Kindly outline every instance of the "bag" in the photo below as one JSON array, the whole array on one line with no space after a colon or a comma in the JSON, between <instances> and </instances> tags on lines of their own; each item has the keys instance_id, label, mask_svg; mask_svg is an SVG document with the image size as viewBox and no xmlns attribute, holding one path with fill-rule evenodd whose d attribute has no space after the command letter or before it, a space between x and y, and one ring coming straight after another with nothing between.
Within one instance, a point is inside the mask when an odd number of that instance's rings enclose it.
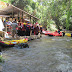
<instances>
[{"instance_id":1,"label":"bag","mask_svg":"<svg viewBox=\"0 0 72 72\"><path fill-rule=\"evenodd\" d=\"M5 33L5 38L9 38L8 33Z\"/></svg>"}]
</instances>

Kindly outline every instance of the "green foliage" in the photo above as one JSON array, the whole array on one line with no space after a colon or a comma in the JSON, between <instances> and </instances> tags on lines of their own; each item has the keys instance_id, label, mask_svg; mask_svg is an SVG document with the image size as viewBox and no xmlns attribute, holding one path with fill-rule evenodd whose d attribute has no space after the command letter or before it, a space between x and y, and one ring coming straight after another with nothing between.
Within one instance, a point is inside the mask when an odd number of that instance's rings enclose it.
<instances>
[{"instance_id":1,"label":"green foliage","mask_svg":"<svg viewBox=\"0 0 72 72\"><path fill-rule=\"evenodd\" d=\"M27 6L23 9L26 11L30 13L30 15L33 11L32 7L29 5L25 5Z\"/></svg>"},{"instance_id":2,"label":"green foliage","mask_svg":"<svg viewBox=\"0 0 72 72\"><path fill-rule=\"evenodd\" d=\"M71 0L69 0L68 5L68 9L66 22L66 28L69 29L70 23L70 17L71 13L70 15L71 11L70 12L71 8Z\"/></svg>"},{"instance_id":3,"label":"green foliage","mask_svg":"<svg viewBox=\"0 0 72 72\"><path fill-rule=\"evenodd\" d=\"M4 58L3 60L2 56L0 56L0 62L4 62Z\"/></svg>"},{"instance_id":4,"label":"green foliage","mask_svg":"<svg viewBox=\"0 0 72 72\"><path fill-rule=\"evenodd\" d=\"M0 0L1 1L8 3L10 3L10 0Z\"/></svg>"},{"instance_id":5,"label":"green foliage","mask_svg":"<svg viewBox=\"0 0 72 72\"><path fill-rule=\"evenodd\" d=\"M72 0L36 0L36 2L35 2L32 0L3 0L1 1L6 1L7 3L11 3L16 6L22 9L23 9L33 15L39 18L41 20L37 21L44 26L50 26L50 24L54 24L58 27L56 28L60 28L60 26L66 27L68 30L72 23L72 19L71 21L72 17Z\"/></svg>"},{"instance_id":6,"label":"green foliage","mask_svg":"<svg viewBox=\"0 0 72 72\"><path fill-rule=\"evenodd\" d=\"M16 6L22 9L25 9L23 8L30 3L28 1L30 0L12 0L11 3Z\"/></svg>"}]
</instances>

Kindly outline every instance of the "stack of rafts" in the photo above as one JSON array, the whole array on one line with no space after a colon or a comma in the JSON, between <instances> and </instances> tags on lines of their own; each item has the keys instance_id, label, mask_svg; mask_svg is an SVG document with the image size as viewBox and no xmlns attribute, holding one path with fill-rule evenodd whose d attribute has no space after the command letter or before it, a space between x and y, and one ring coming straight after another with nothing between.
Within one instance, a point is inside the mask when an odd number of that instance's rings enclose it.
<instances>
[{"instance_id":1,"label":"stack of rafts","mask_svg":"<svg viewBox=\"0 0 72 72\"><path fill-rule=\"evenodd\" d=\"M17 44L22 43L27 43L28 39L29 38L24 38L26 39L17 40L5 41L0 41L0 46L3 47L12 47Z\"/></svg>"}]
</instances>

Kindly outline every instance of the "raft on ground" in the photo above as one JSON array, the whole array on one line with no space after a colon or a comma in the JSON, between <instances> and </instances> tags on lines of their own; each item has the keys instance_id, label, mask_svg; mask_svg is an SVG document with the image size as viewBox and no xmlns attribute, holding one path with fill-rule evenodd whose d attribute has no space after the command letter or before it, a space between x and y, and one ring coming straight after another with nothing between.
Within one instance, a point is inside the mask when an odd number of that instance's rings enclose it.
<instances>
[{"instance_id":1,"label":"raft on ground","mask_svg":"<svg viewBox=\"0 0 72 72\"><path fill-rule=\"evenodd\" d=\"M48 31L44 31L42 32L46 35L53 36L62 36L62 32L60 32L60 34L57 32L52 32Z\"/></svg>"},{"instance_id":2,"label":"raft on ground","mask_svg":"<svg viewBox=\"0 0 72 72\"><path fill-rule=\"evenodd\" d=\"M22 43L27 43L28 39L29 38L24 38L26 39L17 40L5 41L0 41L0 46L3 47L12 47L17 44Z\"/></svg>"},{"instance_id":3,"label":"raft on ground","mask_svg":"<svg viewBox=\"0 0 72 72\"><path fill-rule=\"evenodd\" d=\"M69 37L72 37L72 34L70 33L66 33L65 35Z\"/></svg>"}]
</instances>

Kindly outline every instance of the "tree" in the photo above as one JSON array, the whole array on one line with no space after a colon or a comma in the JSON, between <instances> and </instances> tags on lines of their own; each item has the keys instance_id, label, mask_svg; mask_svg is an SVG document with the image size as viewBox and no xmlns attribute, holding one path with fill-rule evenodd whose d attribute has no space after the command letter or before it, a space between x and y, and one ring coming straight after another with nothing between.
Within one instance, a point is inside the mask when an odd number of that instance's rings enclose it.
<instances>
[{"instance_id":1,"label":"tree","mask_svg":"<svg viewBox=\"0 0 72 72\"><path fill-rule=\"evenodd\" d=\"M71 11L71 0L69 0L68 5L67 11L68 9L67 15L66 24L66 28L69 29L70 23L70 17L71 13L70 15Z\"/></svg>"},{"instance_id":2,"label":"tree","mask_svg":"<svg viewBox=\"0 0 72 72\"><path fill-rule=\"evenodd\" d=\"M71 14L72 8L72 0L36 0L36 2L35 2L32 0L6 0L7 1L10 3L11 3L16 6L22 9L23 9L33 15L39 18L41 20L37 21L44 26L50 26L50 24L55 24L56 25L59 30L60 28L60 26L66 27L68 30L69 28L70 27L72 23L71 18L72 20L72 12ZM1 0L3 1L5 1L3 0Z\"/></svg>"}]
</instances>

